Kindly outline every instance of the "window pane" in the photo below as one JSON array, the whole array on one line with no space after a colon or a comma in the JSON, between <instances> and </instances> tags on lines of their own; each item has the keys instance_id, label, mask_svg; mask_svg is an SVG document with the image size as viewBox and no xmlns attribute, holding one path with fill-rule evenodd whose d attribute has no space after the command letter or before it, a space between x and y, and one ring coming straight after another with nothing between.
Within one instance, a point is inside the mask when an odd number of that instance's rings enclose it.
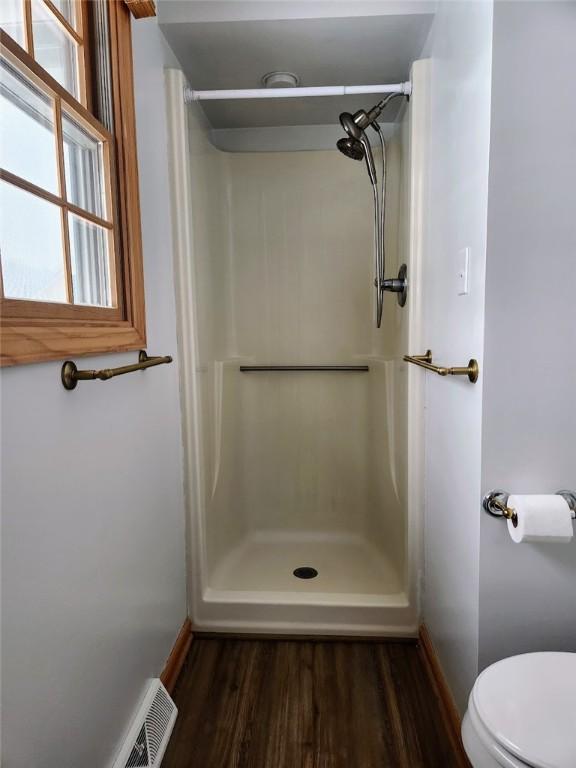
<instances>
[{"instance_id":1,"label":"window pane","mask_svg":"<svg viewBox=\"0 0 576 768\"><path fill-rule=\"evenodd\" d=\"M57 9L72 26L76 29L76 21L75 4L74 0L52 0L53 4Z\"/></svg>"},{"instance_id":2,"label":"window pane","mask_svg":"<svg viewBox=\"0 0 576 768\"><path fill-rule=\"evenodd\" d=\"M0 74L0 166L5 169L53 193L58 193L58 178L52 102L29 81L2 59Z\"/></svg>"},{"instance_id":3,"label":"window pane","mask_svg":"<svg viewBox=\"0 0 576 768\"><path fill-rule=\"evenodd\" d=\"M34 59L68 91L79 101L79 94L77 64L77 44L72 40L53 14L51 14L41 0L34 0L32 7L34 50Z\"/></svg>"},{"instance_id":4,"label":"window pane","mask_svg":"<svg viewBox=\"0 0 576 768\"><path fill-rule=\"evenodd\" d=\"M74 303L87 305L113 307L110 280L110 271L108 247L108 230L72 214L69 214L69 223Z\"/></svg>"},{"instance_id":5,"label":"window pane","mask_svg":"<svg viewBox=\"0 0 576 768\"><path fill-rule=\"evenodd\" d=\"M17 42L20 46L25 47L25 28L23 12L23 4L22 0L0 0L0 27Z\"/></svg>"},{"instance_id":6,"label":"window pane","mask_svg":"<svg viewBox=\"0 0 576 768\"><path fill-rule=\"evenodd\" d=\"M3 181L0 185L0 246L4 291L6 297L31 300L67 302L63 250L60 208L36 196Z\"/></svg>"},{"instance_id":7,"label":"window pane","mask_svg":"<svg viewBox=\"0 0 576 768\"><path fill-rule=\"evenodd\" d=\"M64 156L66 180L66 191L68 201L93 213L101 218L106 218L104 188L103 151L102 142L90 134L67 115L63 113L63 124Z\"/></svg>"}]
</instances>

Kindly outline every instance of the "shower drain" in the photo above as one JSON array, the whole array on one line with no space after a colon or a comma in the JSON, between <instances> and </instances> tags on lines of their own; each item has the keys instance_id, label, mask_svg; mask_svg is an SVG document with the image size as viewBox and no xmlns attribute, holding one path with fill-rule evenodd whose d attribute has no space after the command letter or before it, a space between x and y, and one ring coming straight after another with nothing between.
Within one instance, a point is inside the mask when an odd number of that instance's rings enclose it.
<instances>
[{"instance_id":1,"label":"shower drain","mask_svg":"<svg viewBox=\"0 0 576 768\"><path fill-rule=\"evenodd\" d=\"M306 567L298 567L293 571L293 575L301 579L310 579L314 578L318 575L318 571L312 567L304 566Z\"/></svg>"}]
</instances>

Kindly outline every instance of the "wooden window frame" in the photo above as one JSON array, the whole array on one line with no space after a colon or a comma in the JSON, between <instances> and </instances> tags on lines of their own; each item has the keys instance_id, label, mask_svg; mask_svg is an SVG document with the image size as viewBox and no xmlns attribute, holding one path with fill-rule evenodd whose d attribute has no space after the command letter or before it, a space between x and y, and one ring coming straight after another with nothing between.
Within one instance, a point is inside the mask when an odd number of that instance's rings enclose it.
<instances>
[{"instance_id":1,"label":"wooden window frame","mask_svg":"<svg viewBox=\"0 0 576 768\"><path fill-rule=\"evenodd\" d=\"M126 3L108 0L110 43L110 59L114 133L107 136L113 148L111 190L116 193L115 238L119 284L117 308L104 308L9 299L1 299L0 365L4 366L62 359L67 357L141 349L146 346L143 268L137 156L130 11ZM0 30L0 43L9 56L16 56L55 93L62 104L71 104L74 116L80 115L95 132L102 135L102 128L87 109L80 110L75 100L52 78L4 31ZM89 221L91 216L82 210L82 216ZM90 93L82 98L90 104Z\"/></svg>"}]
</instances>

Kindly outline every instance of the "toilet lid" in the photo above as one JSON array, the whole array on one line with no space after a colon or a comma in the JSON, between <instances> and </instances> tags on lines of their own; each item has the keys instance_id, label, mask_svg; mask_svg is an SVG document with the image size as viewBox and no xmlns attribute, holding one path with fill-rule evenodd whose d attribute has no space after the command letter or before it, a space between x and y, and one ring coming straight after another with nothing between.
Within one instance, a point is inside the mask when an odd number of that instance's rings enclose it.
<instances>
[{"instance_id":1,"label":"toilet lid","mask_svg":"<svg viewBox=\"0 0 576 768\"><path fill-rule=\"evenodd\" d=\"M503 747L529 765L538 768L576 768L576 653L543 652L526 654L507 658L485 669L477 679L472 695L477 712L484 726Z\"/></svg>"}]
</instances>

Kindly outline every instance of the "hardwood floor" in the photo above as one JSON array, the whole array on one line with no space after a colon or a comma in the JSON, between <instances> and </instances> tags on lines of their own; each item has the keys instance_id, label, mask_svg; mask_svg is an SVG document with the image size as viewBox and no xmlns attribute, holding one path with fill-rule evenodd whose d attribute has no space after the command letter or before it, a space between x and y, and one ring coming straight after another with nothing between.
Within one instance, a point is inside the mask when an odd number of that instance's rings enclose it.
<instances>
[{"instance_id":1,"label":"hardwood floor","mask_svg":"<svg viewBox=\"0 0 576 768\"><path fill-rule=\"evenodd\" d=\"M455 754L417 646L411 643L323 642L196 638L173 696L180 712L162 768L455 768L462 765L460 756Z\"/></svg>"}]
</instances>

